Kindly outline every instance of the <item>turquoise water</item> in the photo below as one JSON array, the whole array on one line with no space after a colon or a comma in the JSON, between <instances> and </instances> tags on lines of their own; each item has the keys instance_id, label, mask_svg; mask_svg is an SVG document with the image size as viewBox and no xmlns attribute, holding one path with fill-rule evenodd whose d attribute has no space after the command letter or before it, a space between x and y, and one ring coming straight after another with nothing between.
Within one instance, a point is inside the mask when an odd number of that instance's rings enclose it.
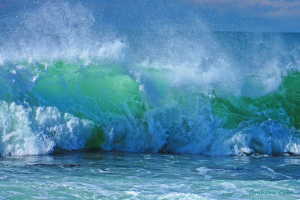
<instances>
[{"instance_id":1,"label":"turquoise water","mask_svg":"<svg viewBox=\"0 0 300 200\"><path fill-rule=\"evenodd\" d=\"M15 157L0 157L0 164L0 193L1 199L29 199L33 198L70 199L300 199L300 177L298 172L300 165L299 157L282 156L278 157L260 156L244 157L212 156L169 154L152 154L142 153L108 152L73 152L50 155Z\"/></svg>"},{"instance_id":2,"label":"turquoise water","mask_svg":"<svg viewBox=\"0 0 300 200\"><path fill-rule=\"evenodd\" d=\"M2 156L15 155L31 155L48 154L60 149L71 150L94 148L134 152L171 153L183 153L217 155L266 155L300 154L299 131L299 84L300 77L298 72L283 69L283 74L268 75L267 79L248 75L238 80L244 87L230 88L218 79L223 78L216 70L208 83L201 78L207 78L209 72L201 72L196 79L197 84L189 81L181 74L176 75L181 83L173 83L174 79L170 79L179 69L163 69L152 66L127 66L123 63L101 60L85 63L81 61L61 62L4 62L0 71L1 76L0 119L0 131L2 137L0 151ZM229 80L224 82L233 87L236 83ZM236 94L241 92L245 94Z\"/></svg>"},{"instance_id":3,"label":"turquoise water","mask_svg":"<svg viewBox=\"0 0 300 200\"><path fill-rule=\"evenodd\" d=\"M145 27L134 27L134 20L127 15L130 27L113 26L112 19L103 12L101 5L107 9L111 2L103 1L97 4L91 0L83 2L65 2L59 0L46 3L39 2L24 4L24 10L10 9L0 19L0 199L42 199L46 198L73 199L280 199L299 199L300 109L300 33L252 33L211 31L204 21L190 15L178 24L176 11L183 11L180 16L190 9L187 3L184 7L172 3L175 12L164 12L159 1L152 3L147 12L159 14L141 18ZM132 13L125 6L123 12ZM146 5L141 0L140 9Z\"/></svg>"}]
</instances>

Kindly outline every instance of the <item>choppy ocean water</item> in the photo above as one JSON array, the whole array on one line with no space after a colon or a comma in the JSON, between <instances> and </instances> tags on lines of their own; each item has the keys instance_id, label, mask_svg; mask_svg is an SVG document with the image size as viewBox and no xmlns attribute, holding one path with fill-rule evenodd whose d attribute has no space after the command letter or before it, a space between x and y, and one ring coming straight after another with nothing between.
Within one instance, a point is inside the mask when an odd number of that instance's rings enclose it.
<instances>
[{"instance_id":1,"label":"choppy ocean water","mask_svg":"<svg viewBox=\"0 0 300 200\"><path fill-rule=\"evenodd\" d=\"M212 156L194 155L112 152L96 151L97 152L73 152L39 156L5 157L0 158L1 177L0 186L0 193L1 199L86 199L300 199L300 178L299 173L300 161L299 157L285 156L276 157L260 156L241 157L237 156Z\"/></svg>"},{"instance_id":2,"label":"choppy ocean water","mask_svg":"<svg viewBox=\"0 0 300 200\"><path fill-rule=\"evenodd\" d=\"M10 7L0 19L0 199L60 198L105 199L270 199L299 199L300 107L300 33L217 32L210 30L204 19L183 16L191 11L188 4L173 4L174 13L161 8L167 3L157 1L132 4L119 10L122 15L109 10L109 1L66 2L60 1L24 3ZM132 7L140 9L147 5L149 14L141 18L143 26L134 27L138 22L130 16ZM124 27L116 19L121 16L128 16L126 23L132 26Z\"/></svg>"}]
</instances>

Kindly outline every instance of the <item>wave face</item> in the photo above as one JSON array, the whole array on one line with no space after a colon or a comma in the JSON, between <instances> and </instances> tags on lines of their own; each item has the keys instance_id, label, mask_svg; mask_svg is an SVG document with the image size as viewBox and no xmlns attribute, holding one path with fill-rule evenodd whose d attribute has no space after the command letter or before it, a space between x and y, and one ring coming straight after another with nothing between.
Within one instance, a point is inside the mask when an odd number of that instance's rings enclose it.
<instances>
[{"instance_id":1,"label":"wave face","mask_svg":"<svg viewBox=\"0 0 300 200\"><path fill-rule=\"evenodd\" d=\"M29 11L22 11L15 18L7 17L1 20L0 61L0 155L25 155L48 154L61 149L72 150L88 148L140 152L165 152L220 155L278 154L286 153L300 154L300 140L299 136L300 120L300 33L244 33L210 32L208 26L191 16L189 23L174 23L171 19L179 13L165 13L153 6L148 9L157 11L164 20L145 19L145 27L124 29L110 25L97 12L86 5L57 1L49 3L36 5ZM179 5L171 9L178 11Z\"/></svg>"}]
</instances>

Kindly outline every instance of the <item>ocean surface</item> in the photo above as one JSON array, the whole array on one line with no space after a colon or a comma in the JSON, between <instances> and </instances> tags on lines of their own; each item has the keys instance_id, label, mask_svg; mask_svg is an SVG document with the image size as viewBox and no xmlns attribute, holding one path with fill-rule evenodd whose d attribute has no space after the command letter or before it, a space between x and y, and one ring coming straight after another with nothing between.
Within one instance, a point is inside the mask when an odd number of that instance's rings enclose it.
<instances>
[{"instance_id":1,"label":"ocean surface","mask_svg":"<svg viewBox=\"0 0 300 200\"><path fill-rule=\"evenodd\" d=\"M172 5L169 10L161 9L159 1L143 1L135 5L136 13L144 16L138 19L126 15L132 7L120 7L121 18L116 10L111 10L114 14L108 15L109 2L101 1L97 3L92 1L74 2L53 1L45 3L37 2L12 7L0 17L0 199L29 199L33 198L88 199L240 199L300 199L300 182L300 33L221 32L211 30L204 20L189 14L188 5ZM144 6L150 6L148 14L137 12ZM121 20L123 15L128 21Z\"/></svg>"},{"instance_id":2,"label":"ocean surface","mask_svg":"<svg viewBox=\"0 0 300 200\"><path fill-rule=\"evenodd\" d=\"M296 157L274 157L264 156L260 157L222 156L213 156L178 154L137 153L96 151L82 152L72 152L52 155L0 157L0 199L160 199L164 200L171 199L287 199L300 199L300 176L299 172L300 160Z\"/></svg>"}]
</instances>

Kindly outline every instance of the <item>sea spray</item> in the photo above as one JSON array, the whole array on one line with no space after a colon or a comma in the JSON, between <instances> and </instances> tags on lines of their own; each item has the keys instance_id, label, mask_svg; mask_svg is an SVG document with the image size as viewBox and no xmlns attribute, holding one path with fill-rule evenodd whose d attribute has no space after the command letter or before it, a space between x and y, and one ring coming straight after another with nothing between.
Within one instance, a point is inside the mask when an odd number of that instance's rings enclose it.
<instances>
[{"instance_id":1,"label":"sea spray","mask_svg":"<svg viewBox=\"0 0 300 200\"><path fill-rule=\"evenodd\" d=\"M289 33L284 34L268 33L235 33L211 32L205 24L199 21L179 25L171 21L152 21L140 29L118 29L104 23L85 6L67 2L55 1L35 6L33 11L21 11L16 19L8 18L2 21L0 48L0 113L1 119L0 134L1 138L0 155L13 155L48 154L60 149L70 150L89 148L100 148L108 150L143 152L166 152L221 155L234 155L300 153L299 128L299 91L300 35Z\"/></svg>"}]
</instances>

